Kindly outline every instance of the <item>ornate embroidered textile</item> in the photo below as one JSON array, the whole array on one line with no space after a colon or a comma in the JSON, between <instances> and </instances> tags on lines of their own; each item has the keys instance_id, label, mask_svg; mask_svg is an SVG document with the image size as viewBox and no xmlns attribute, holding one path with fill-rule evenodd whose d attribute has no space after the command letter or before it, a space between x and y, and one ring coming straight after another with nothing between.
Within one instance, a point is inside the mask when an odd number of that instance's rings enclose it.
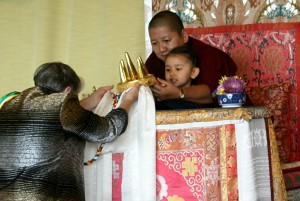
<instances>
[{"instance_id":1,"label":"ornate embroidered textile","mask_svg":"<svg viewBox=\"0 0 300 201\"><path fill-rule=\"evenodd\" d=\"M156 116L157 122L157 195L158 199L163 201L172 199L185 200L271 200L273 199L279 201L286 200L286 192L278 154L272 122L270 118L270 114L264 108L258 107L250 107L248 108L220 109L209 109L178 111L157 112Z\"/></svg>"},{"instance_id":2,"label":"ornate embroidered textile","mask_svg":"<svg viewBox=\"0 0 300 201\"><path fill-rule=\"evenodd\" d=\"M239 25L243 24L266 23L291 22L299 22L300 18L299 11L300 13L300 2L293 0L278 0L274 1L264 0L230 0L226 1L218 0L201 0L197 1L191 0L152 0L152 16L158 12L167 9L171 10L179 15L184 23L185 27L197 28L200 27L209 27L227 25Z\"/></svg>"},{"instance_id":3,"label":"ornate embroidered textile","mask_svg":"<svg viewBox=\"0 0 300 201\"><path fill-rule=\"evenodd\" d=\"M290 111L284 111L290 114L290 120L282 122L277 116L275 122L286 130L290 132L290 142L289 146L281 149L281 155L284 160L281 162L295 161L300 160L300 139L299 135L300 125L300 117L299 113L300 103L299 98L300 88L297 84L300 80L300 73L296 73L300 67L300 63L296 61L300 56L300 51L295 51L299 49L300 31L300 23L279 23L277 24L258 24L214 27L197 29L187 29L188 33L202 41L220 49L229 54L233 59L237 65L237 74L242 77L248 83L247 87L263 87L271 85L277 85L287 83L291 85L289 96L289 107ZM270 112L277 114L282 114L282 108L277 108L273 104L268 106L275 109ZM276 133L278 140L282 139L282 134ZM289 153L282 153L288 149ZM287 144L283 142L282 144Z\"/></svg>"}]
</instances>

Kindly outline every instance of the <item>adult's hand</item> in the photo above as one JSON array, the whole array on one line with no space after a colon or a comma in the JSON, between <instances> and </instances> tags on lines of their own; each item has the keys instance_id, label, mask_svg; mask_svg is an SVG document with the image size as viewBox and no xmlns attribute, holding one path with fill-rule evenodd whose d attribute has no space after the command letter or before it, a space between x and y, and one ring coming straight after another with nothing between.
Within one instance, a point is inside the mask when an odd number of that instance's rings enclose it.
<instances>
[{"instance_id":1,"label":"adult's hand","mask_svg":"<svg viewBox=\"0 0 300 201\"><path fill-rule=\"evenodd\" d=\"M139 90L141 85L139 84L135 84L137 85L133 86L130 90L125 93L123 97L122 102L119 107L124 109L128 112L133 103L138 99Z\"/></svg>"},{"instance_id":2,"label":"adult's hand","mask_svg":"<svg viewBox=\"0 0 300 201\"><path fill-rule=\"evenodd\" d=\"M173 99L178 99L179 97L180 89L177 87L173 85L165 80L158 78L157 79L157 83L153 86L151 88L153 94L158 100Z\"/></svg>"},{"instance_id":3,"label":"adult's hand","mask_svg":"<svg viewBox=\"0 0 300 201\"><path fill-rule=\"evenodd\" d=\"M112 85L108 86L104 86L99 88L89 96L85 98L80 101L80 105L84 108L88 110L93 110L99 103L102 99L105 93L108 91L112 90L114 86Z\"/></svg>"}]
</instances>

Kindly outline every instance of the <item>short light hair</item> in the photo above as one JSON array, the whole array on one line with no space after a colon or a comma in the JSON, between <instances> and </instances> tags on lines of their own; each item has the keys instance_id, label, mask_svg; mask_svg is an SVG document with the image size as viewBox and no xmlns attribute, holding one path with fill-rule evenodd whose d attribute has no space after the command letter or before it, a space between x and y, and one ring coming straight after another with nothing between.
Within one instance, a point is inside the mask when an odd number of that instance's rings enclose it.
<instances>
[{"instance_id":1,"label":"short light hair","mask_svg":"<svg viewBox=\"0 0 300 201\"><path fill-rule=\"evenodd\" d=\"M172 32L176 32L180 35L181 33L184 28L182 21L179 16L175 13L168 10L164 10L154 15L154 16L151 20L148 26L148 31L152 28L154 28L164 26L169 28Z\"/></svg>"}]
</instances>

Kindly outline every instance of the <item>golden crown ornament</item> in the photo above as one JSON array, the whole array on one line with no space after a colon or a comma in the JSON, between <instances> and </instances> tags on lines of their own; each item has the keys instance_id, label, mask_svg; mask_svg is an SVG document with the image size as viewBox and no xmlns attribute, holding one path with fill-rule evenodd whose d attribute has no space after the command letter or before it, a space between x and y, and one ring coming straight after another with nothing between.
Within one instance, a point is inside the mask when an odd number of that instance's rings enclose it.
<instances>
[{"instance_id":1,"label":"golden crown ornament","mask_svg":"<svg viewBox=\"0 0 300 201\"><path fill-rule=\"evenodd\" d=\"M121 82L117 84L116 89L121 93L126 90L132 87L137 83L139 83L144 86L150 86L155 85L156 81L155 77L151 74L149 74L141 57L137 57L137 59L138 69L135 68L128 53L126 51L125 54L126 64L122 59L120 62L119 66L120 74L120 78Z\"/></svg>"}]
</instances>

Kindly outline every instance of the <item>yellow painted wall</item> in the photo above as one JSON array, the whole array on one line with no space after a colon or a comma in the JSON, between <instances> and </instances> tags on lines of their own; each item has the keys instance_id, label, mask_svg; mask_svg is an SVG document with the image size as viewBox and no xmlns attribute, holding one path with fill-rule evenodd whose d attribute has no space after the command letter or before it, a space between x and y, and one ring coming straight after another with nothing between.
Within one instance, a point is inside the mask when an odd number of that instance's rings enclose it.
<instances>
[{"instance_id":1,"label":"yellow painted wall","mask_svg":"<svg viewBox=\"0 0 300 201\"><path fill-rule=\"evenodd\" d=\"M140 0L27 0L23 1L17 0L0 0L0 56L1 60L0 71L1 75L0 80L0 96L14 90L21 91L26 88L33 86L33 74L36 68L44 62L59 61L66 63L73 67L78 74L85 79L85 86L83 93L91 92L92 86L98 87L105 85L116 84L120 81L119 72L119 61L124 58L124 52L128 51L134 63L137 56L142 56L145 62L144 2Z\"/></svg>"}]
</instances>

